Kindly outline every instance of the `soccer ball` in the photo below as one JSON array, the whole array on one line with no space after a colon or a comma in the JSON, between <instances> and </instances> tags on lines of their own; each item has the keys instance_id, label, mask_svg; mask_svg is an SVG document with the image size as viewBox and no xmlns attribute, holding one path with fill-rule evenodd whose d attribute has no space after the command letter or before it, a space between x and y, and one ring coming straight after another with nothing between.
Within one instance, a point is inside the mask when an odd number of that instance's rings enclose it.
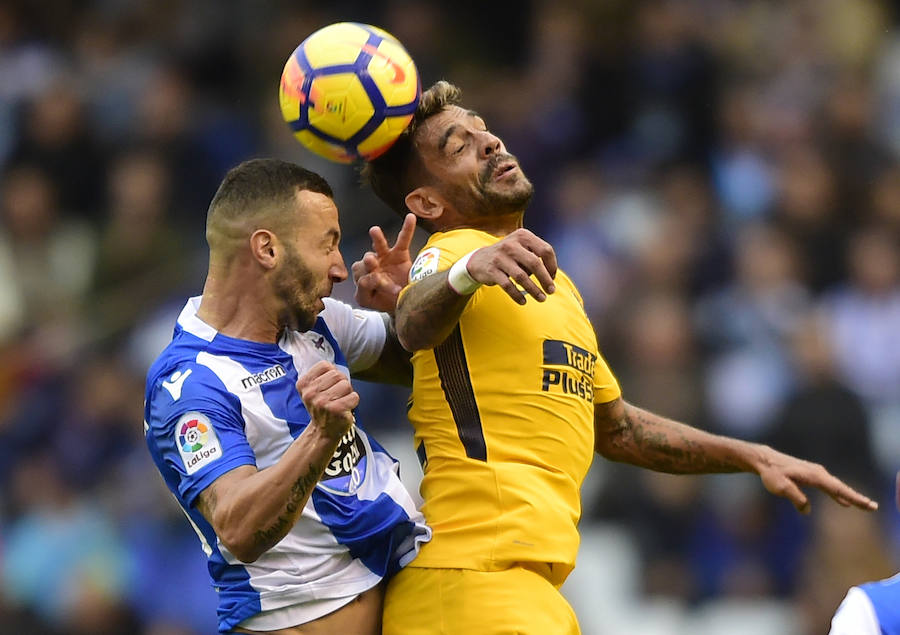
<instances>
[{"instance_id":1,"label":"soccer ball","mask_svg":"<svg viewBox=\"0 0 900 635\"><path fill-rule=\"evenodd\" d=\"M370 25L345 22L323 27L306 38L289 57L282 73L279 94L282 115L293 131L295 138L312 152L336 162L349 163L357 159L372 159L385 152L408 126L419 101L421 90L419 77L413 61L400 42L386 31Z\"/></svg>"}]
</instances>

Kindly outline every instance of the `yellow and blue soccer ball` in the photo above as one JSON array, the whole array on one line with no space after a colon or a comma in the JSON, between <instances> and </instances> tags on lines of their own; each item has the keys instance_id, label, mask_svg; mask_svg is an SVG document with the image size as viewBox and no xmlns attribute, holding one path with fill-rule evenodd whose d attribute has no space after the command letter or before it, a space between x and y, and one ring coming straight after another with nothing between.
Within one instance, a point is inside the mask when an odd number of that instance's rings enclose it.
<instances>
[{"instance_id":1,"label":"yellow and blue soccer ball","mask_svg":"<svg viewBox=\"0 0 900 635\"><path fill-rule=\"evenodd\" d=\"M297 140L314 153L336 162L349 163L359 159L370 160L385 152L408 126L420 99L421 87L415 64L400 42L388 32L373 26L357 23L344 22L329 25L314 32L301 43L288 59L281 77L279 95L282 114Z\"/></svg>"}]
</instances>

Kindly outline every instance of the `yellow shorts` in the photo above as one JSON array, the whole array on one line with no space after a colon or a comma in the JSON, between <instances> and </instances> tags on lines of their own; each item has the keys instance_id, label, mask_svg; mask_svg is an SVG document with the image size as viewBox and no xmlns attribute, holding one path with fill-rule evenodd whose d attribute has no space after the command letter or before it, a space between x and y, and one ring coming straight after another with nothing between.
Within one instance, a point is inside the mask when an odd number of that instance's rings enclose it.
<instances>
[{"instance_id":1,"label":"yellow shorts","mask_svg":"<svg viewBox=\"0 0 900 635\"><path fill-rule=\"evenodd\" d=\"M488 572L462 569L404 568L392 579L387 587L384 606L383 635L580 635L580 630L574 612L557 588L544 577L532 570L518 566L505 570Z\"/></svg>"}]
</instances>

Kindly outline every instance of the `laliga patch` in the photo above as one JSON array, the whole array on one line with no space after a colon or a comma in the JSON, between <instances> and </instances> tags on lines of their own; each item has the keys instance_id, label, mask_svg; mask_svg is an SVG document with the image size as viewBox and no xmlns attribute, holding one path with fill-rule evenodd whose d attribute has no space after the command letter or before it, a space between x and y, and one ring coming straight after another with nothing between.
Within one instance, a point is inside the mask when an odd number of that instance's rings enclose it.
<instances>
[{"instance_id":1,"label":"laliga patch","mask_svg":"<svg viewBox=\"0 0 900 635\"><path fill-rule=\"evenodd\" d=\"M214 429L208 418L200 412L190 412L181 416L175 425L176 444L188 475L193 474L203 467L220 458L223 454L221 446Z\"/></svg>"},{"instance_id":2,"label":"laliga patch","mask_svg":"<svg viewBox=\"0 0 900 635\"><path fill-rule=\"evenodd\" d=\"M409 277L410 283L418 281L432 274L436 273L438 268L440 255L440 249L435 247L422 250L414 262L410 270Z\"/></svg>"}]
</instances>

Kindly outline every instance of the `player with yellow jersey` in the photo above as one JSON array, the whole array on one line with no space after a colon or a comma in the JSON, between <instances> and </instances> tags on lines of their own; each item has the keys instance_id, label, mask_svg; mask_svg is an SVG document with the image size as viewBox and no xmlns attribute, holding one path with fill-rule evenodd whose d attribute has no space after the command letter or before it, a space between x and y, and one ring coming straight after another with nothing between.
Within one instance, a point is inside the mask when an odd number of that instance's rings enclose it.
<instances>
[{"instance_id":1,"label":"player with yellow jersey","mask_svg":"<svg viewBox=\"0 0 900 635\"><path fill-rule=\"evenodd\" d=\"M577 618L557 589L573 566L578 545L579 489L595 451L607 458L671 473L755 472L770 492L786 496L804 513L810 504L800 485L819 487L842 504L874 509L877 505L818 466L764 446L710 434L626 403L600 352L576 287L557 266L553 247L521 226L533 189L517 162L477 114L458 106L459 89L440 81L423 94L412 125L389 151L368 165L366 174L374 191L397 212L411 211L432 236L414 263L390 250L379 227L371 231L375 250L353 265L359 303L373 308L394 310L399 341L413 353L414 383L409 416L415 430L415 444L424 467L423 510L434 537L414 561L391 580L386 591L383 628L384 635L475 634L578 634ZM400 291L407 270L410 284Z\"/></svg>"},{"instance_id":2,"label":"player with yellow jersey","mask_svg":"<svg viewBox=\"0 0 900 635\"><path fill-rule=\"evenodd\" d=\"M549 563L554 567L554 583L560 584L573 566L578 546L577 524L581 510L579 488L593 457L593 402L609 402L620 396L618 385L598 352L594 331L583 310L580 294L561 270L555 275L556 291L544 303L531 299L519 306L499 287L482 286L472 294L451 334L432 350L419 350L413 354L414 382L409 417L415 428L415 448L425 467L422 488L424 508L434 532L431 544L418 555L417 566L464 568L489 571L505 569L518 562ZM449 267L468 252L497 243L500 238L473 228L434 233L411 270L411 282Z\"/></svg>"}]
</instances>

